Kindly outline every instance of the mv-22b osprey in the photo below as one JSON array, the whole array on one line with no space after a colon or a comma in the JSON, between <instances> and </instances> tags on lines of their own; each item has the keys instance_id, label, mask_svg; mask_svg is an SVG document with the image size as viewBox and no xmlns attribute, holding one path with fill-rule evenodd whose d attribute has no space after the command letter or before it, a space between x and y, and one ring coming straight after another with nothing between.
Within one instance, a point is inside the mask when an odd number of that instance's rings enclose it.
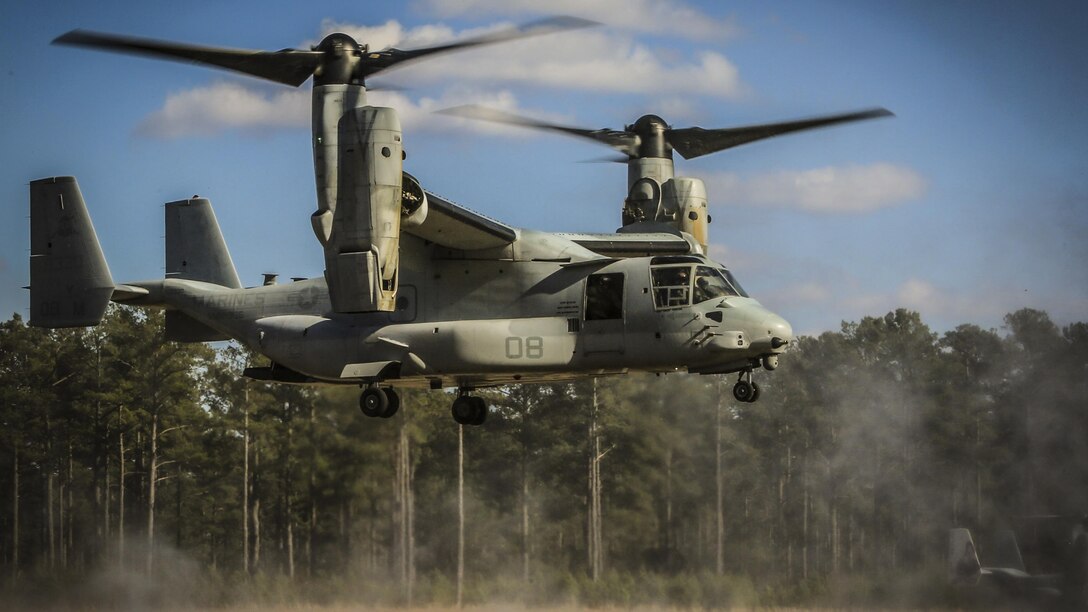
<instances>
[{"instance_id":1,"label":"mv-22b osprey","mask_svg":"<svg viewBox=\"0 0 1088 612\"><path fill-rule=\"evenodd\" d=\"M473 390L491 386L564 380L637 370L710 374L741 373L732 393L740 401L755 401L760 392L751 375L760 366L772 371L792 338L791 325L746 294L729 270L707 258L707 200L702 181L673 176L672 150L693 157L783 133L890 114L881 109L794 122L718 130L669 128L658 116L644 116L623 132L538 125L598 140L627 154L630 193L624 205L623 226L616 234L556 234L516 228L480 215L424 190L418 180L403 171L402 131L395 110L367 105L365 79L379 71L432 54L590 24L575 18L551 18L531 25L425 49L372 51L343 33L331 34L310 50L254 51L205 47L75 30L56 39L58 43L200 63L295 86L313 77L311 129L318 205L310 221L325 254L323 277L245 288L240 283L208 200L196 197L166 204L166 278L114 284L76 182L72 177L47 178L31 182L31 325L46 327L92 326L99 323L109 302L165 309L167 340L190 342L236 339L270 359L271 366L246 369L247 377L294 384L353 384L363 388L359 405L367 416L390 417L400 406L396 387L457 388L452 415L459 424L482 424L489 409Z\"/></svg>"}]
</instances>

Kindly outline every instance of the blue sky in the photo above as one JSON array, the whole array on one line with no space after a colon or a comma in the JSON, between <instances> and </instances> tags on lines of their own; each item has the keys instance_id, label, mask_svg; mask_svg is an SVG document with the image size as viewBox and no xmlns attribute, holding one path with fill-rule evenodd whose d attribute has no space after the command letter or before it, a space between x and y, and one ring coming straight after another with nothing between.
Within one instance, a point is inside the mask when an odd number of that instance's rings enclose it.
<instances>
[{"instance_id":1,"label":"blue sky","mask_svg":"<svg viewBox=\"0 0 1088 612\"><path fill-rule=\"evenodd\" d=\"M211 198L243 282L258 285L262 271L306 277L321 274L321 253L307 222L315 204L308 122L308 83L298 90L198 67L48 45L69 29L81 28L206 44L270 50L313 44L329 31L344 30L377 48L396 43L406 49L550 14L574 14L603 22L602 27L468 51L386 73L370 82L396 88L372 94L372 103L397 107L405 127L406 166L428 189L515 226L562 231L612 231L618 226L627 170L620 164L580 163L608 152L587 142L434 115L431 111L462 103L479 103L518 113L588 127L620 127L652 111L676 126L729 127L885 105L898 117L768 140L677 165L677 174L704 178L710 191L712 253L732 268L748 290L806 334L902 306L916 309L938 331L966 322L998 328L1005 313L1026 306L1047 310L1058 323L1088 320L1088 69L1088 5L1076 2L686 2L679 0L417 0L413 2L12 3L0 16L0 196L8 221L0 224L0 311L26 314L28 274L27 182L62 173L78 177L116 282L160 277L163 269L162 203L196 194Z\"/></svg>"}]
</instances>

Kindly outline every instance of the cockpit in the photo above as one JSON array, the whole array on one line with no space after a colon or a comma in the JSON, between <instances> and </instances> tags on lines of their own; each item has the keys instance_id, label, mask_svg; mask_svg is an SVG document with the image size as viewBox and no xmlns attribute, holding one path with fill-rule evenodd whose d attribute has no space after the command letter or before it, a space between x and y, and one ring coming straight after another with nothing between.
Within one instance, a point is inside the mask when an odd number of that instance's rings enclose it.
<instances>
[{"instance_id":1,"label":"cockpit","mask_svg":"<svg viewBox=\"0 0 1088 612\"><path fill-rule=\"evenodd\" d=\"M730 272L725 268L706 264L694 258L655 258L651 263L650 269L655 308L659 310L683 307L711 300L732 297L749 297Z\"/></svg>"}]
</instances>

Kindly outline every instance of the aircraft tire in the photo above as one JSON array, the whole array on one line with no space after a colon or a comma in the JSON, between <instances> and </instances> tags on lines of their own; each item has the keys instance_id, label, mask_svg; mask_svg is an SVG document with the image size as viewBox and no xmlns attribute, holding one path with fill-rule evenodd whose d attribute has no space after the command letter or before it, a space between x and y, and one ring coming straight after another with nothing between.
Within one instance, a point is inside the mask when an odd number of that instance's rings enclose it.
<instances>
[{"instance_id":1,"label":"aircraft tire","mask_svg":"<svg viewBox=\"0 0 1088 612\"><path fill-rule=\"evenodd\" d=\"M384 412L379 417L387 419L395 415L399 409L400 403L399 394L392 388L386 388L382 390L387 397L388 405Z\"/></svg>"},{"instance_id":2,"label":"aircraft tire","mask_svg":"<svg viewBox=\"0 0 1088 612\"><path fill-rule=\"evenodd\" d=\"M389 404L389 398L383 390L377 387L367 387L362 393L359 401L360 409L365 416L370 417L380 417L387 411Z\"/></svg>"},{"instance_id":3,"label":"aircraft tire","mask_svg":"<svg viewBox=\"0 0 1088 612\"><path fill-rule=\"evenodd\" d=\"M452 416L455 422L461 425L470 425L474 423L474 415L475 417L474 405L472 396L459 396L453 402L451 409Z\"/></svg>"},{"instance_id":4,"label":"aircraft tire","mask_svg":"<svg viewBox=\"0 0 1088 612\"><path fill-rule=\"evenodd\" d=\"M752 383L742 380L736 383L733 388L733 395L736 400L740 402L749 402L753 400L749 399L754 395L754 389Z\"/></svg>"},{"instance_id":5,"label":"aircraft tire","mask_svg":"<svg viewBox=\"0 0 1088 612\"><path fill-rule=\"evenodd\" d=\"M485 422L488 412L488 408L484 399L476 396L471 397L472 415L472 419L470 424L477 426L481 425Z\"/></svg>"}]
</instances>

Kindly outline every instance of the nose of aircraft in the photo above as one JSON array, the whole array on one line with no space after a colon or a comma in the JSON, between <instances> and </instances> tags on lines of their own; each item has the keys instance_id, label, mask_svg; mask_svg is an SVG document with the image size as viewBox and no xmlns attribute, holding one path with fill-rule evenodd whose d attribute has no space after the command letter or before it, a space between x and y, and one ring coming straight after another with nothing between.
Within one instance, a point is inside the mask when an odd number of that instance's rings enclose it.
<instances>
[{"instance_id":1,"label":"nose of aircraft","mask_svg":"<svg viewBox=\"0 0 1088 612\"><path fill-rule=\"evenodd\" d=\"M793 332L792 327L785 319L774 313L768 311L763 321L765 329L771 337L771 342L772 348L778 349L793 341Z\"/></svg>"}]
</instances>

